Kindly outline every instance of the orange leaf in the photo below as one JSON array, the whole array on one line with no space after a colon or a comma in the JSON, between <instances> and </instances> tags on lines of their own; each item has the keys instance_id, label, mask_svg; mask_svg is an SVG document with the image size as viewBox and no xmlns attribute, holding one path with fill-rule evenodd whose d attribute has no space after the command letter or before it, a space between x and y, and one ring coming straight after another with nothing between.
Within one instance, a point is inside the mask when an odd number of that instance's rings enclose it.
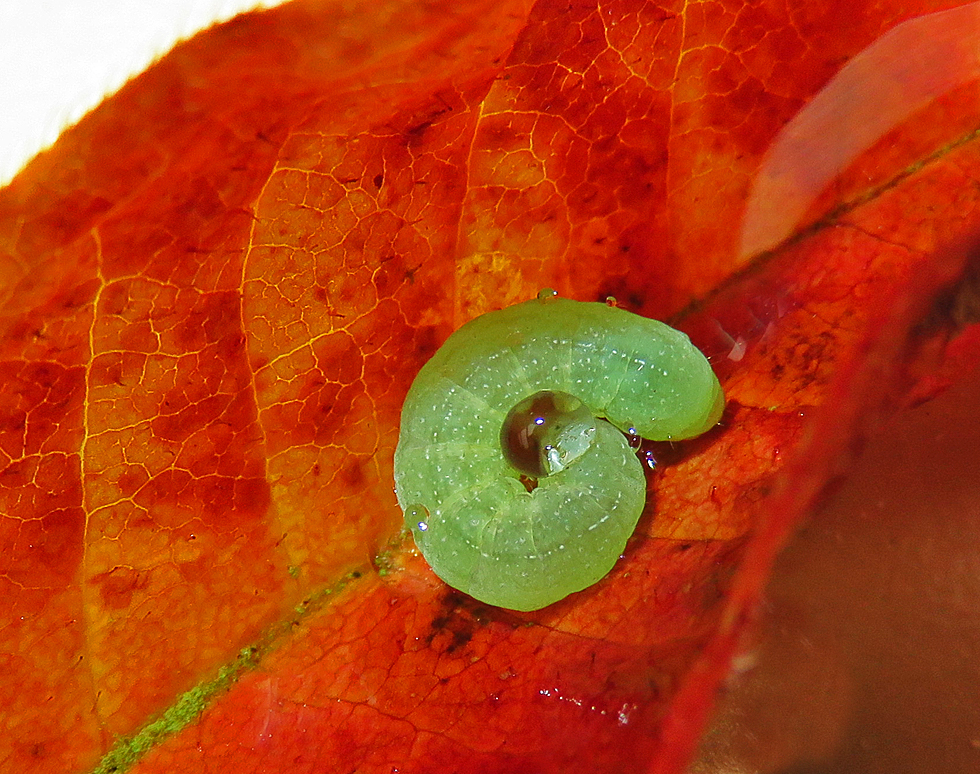
<instances>
[{"instance_id":1,"label":"orange leaf","mask_svg":"<svg viewBox=\"0 0 980 774\"><path fill-rule=\"evenodd\" d=\"M61 772L99 769L148 771L681 771L754 610L776 551L839 468L887 378L927 396L956 380L963 366L955 349L935 374L925 352L941 355L960 318L915 327L937 291L959 277L976 217L980 152L964 128L975 115L965 75L839 173L834 216L763 259L740 253L743 208L754 176L780 129L841 66L903 18L872 4L795 10L710 6L656 7L633 0L567 2L390 0L357 4L307 0L238 18L182 45L82 121L0 193L0 274L3 278L0 395L0 485L4 762L13 771ZM404 539L390 472L400 405L415 372L451 330L479 313L530 297L544 285L581 300L615 295L626 308L663 318L714 292L680 323L714 359L731 403L720 428L678 448L648 447L658 462L645 517L623 560L603 582L539 612L521 615L481 605L441 585ZM814 199L801 222L814 223L833 207ZM920 138L889 154L893 136Z\"/></svg>"}]
</instances>

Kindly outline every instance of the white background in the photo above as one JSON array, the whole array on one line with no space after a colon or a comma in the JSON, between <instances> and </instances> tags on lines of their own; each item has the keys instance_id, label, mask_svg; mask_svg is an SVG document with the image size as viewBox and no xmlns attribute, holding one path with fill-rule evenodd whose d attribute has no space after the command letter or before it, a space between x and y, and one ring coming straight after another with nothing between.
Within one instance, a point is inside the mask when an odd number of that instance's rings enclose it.
<instances>
[{"instance_id":1,"label":"white background","mask_svg":"<svg viewBox=\"0 0 980 774\"><path fill-rule=\"evenodd\" d=\"M275 6L279 0L0 0L0 185L6 184L26 161L56 140L62 129L78 121L89 110L172 47L176 41L249 8Z\"/></svg>"}]
</instances>

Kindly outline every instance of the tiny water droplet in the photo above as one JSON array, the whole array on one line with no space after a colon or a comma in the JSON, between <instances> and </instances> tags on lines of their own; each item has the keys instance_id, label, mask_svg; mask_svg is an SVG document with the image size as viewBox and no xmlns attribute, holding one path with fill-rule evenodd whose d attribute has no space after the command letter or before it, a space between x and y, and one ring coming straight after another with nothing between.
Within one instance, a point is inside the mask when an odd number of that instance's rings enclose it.
<instances>
[{"instance_id":1,"label":"tiny water droplet","mask_svg":"<svg viewBox=\"0 0 980 774\"><path fill-rule=\"evenodd\" d=\"M634 452L639 450L643 440L637 433L636 429L631 427L626 431L626 438L629 448Z\"/></svg>"},{"instance_id":2,"label":"tiny water droplet","mask_svg":"<svg viewBox=\"0 0 980 774\"><path fill-rule=\"evenodd\" d=\"M651 470L656 470L657 462L655 456L653 452L648 450L643 455L643 461L647 468Z\"/></svg>"},{"instance_id":3,"label":"tiny water droplet","mask_svg":"<svg viewBox=\"0 0 980 774\"><path fill-rule=\"evenodd\" d=\"M611 295L606 297L605 302L606 305L612 308L617 308L618 304L617 299Z\"/></svg>"},{"instance_id":4,"label":"tiny water droplet","mask_svg":"<svg viewBox=\"0 0 980 774\"><path fill-rule=\"evenodd\" d=\"M545 303L552 301L558 297L557 291L551 288L543 288L537 293L537 298L540 302Z\"/></svg>"},{"instance_id":5,"label":"tiny water droplet","mask_svg":"<svg viewBox=\"0 0 980 774\"><path fill-rule=\"evenodd\" d=\"M425 532L428 528L427 520L429 516L429 512L422 504L412 504L406 508L405 513L406 522L410 524L414 524L420 532Z\"/></svg>"}]
</instances>

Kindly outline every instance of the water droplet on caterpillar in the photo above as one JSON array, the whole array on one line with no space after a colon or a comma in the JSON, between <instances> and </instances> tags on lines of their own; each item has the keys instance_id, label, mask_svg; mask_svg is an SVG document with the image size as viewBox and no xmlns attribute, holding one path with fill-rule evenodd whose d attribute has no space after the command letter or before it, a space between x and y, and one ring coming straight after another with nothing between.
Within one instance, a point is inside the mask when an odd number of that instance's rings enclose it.
<instances>
[{"instance_id":1,"label":"water droplet on caterpillar","mask_svg":"<svg viewBox=\"0 0 980 774\"><path fill-rule=\"evenodd\" d=\"M643 440L634 427L630 427L625 433L627 443L630 449L635 452L639 450Z\"/></svg>"},{"instance_id":2,"label":"water droplet on caterpillar","mask_svg":"<svg viewBox=\"0 0 980 774\"><path fill-rule=\"evenodd\" d=\"M543 303L547 303L554 300L558 297L557 291L551 288L542 288L537 294L537 300Z\"/></svg>"},{"instance_id":3,"label":"water droplet on caterpillar","mask_svg":"<svg viewBox=\"0 0 980 774\"><path fill-rule=\"evenodd\" d=\"M508 414L501 428L500 441L504 457L513 468L531 478L540 478L554 474L566 468L585 453L592 445L596 431L596 420L582 401L570 394L560 391L545 390L534 394L516 404Z\"/></svg>"},{"instance_id":4,"label":"water droplet on caterpillar","mask_svg":"<svg viewBox=\"0 0 980 774\"><path fill-rule=\"evenodd\" d=\"M422 532L427 531L428 525L429 511L423 506L419 504L411 504L405 510L405 518L407 523L412 525Z\"/></svg>"}]
</instances>

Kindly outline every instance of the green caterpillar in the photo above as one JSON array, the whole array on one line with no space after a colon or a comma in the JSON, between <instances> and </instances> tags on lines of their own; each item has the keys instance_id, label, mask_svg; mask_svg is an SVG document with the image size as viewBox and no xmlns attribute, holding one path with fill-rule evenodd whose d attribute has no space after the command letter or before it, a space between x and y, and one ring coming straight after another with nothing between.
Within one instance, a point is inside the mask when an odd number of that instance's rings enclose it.
<instances>
[{"instance_id":1,"label":"green caterpillar","mask_svg":"<svg viewBox=\"0 0 980 774\"><path fill-rule=\"evenodd\" d=\"M644 506L647 488L642 466L622 431L656 441L696 437L719 422L725 398L709 363L684 334L664 324L605 304L573 301L542 292L539 298L478 317L458 329L422 368L405 398L394 464L397 497L416 542L434 572L449 585L486 603L516 610L536 610L595 583L610 571L633 531Z\"/></svg>"}]
</instances>

